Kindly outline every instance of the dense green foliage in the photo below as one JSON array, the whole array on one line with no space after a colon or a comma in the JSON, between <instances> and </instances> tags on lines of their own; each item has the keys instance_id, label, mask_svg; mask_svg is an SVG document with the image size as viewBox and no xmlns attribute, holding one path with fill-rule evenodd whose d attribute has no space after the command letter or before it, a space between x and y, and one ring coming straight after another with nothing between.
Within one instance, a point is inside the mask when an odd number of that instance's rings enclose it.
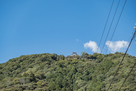
<instances>
[{"instance_id":1,"label":"dense green foliage","mask_svg":"<svg viewBox=\"0 0 136 91\"><path fill-rule=\"evenodd\" d=\"M7 62L2 64L0 64L0 91L106 91L111 81L122 58L124 54L123 53L107 54L108 55L94 53L93 55L88 54L86 53L82 53L81 57L78 56L74 57L65 57L61 55L45 53L43 54L24 55L16 58L11 59ZM136 58L131 56L127 54L120 68L116 77L111 86L110 91L117 91L123 82L128 73L135 62ZM123 90L121 91L135 91L136 87L136 68L134 68L134 69L121 89Z\"/></svg>"}]
</instances>

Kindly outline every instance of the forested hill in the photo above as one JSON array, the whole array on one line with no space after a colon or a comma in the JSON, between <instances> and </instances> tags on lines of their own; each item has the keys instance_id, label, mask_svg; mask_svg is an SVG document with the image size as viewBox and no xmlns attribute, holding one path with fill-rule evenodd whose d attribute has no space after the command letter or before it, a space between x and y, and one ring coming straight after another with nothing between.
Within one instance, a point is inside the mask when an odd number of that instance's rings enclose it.
<instances>
[{"instance_id":1,"label":"forested hill","mask_svg":"<svg viewBox=\"0 0 136 91\"><path fill-rule=\"evenodd\" d=\"M16 58L11 59L7 62L2 64L0 64L0 91L106 91L113 77L124 54L123 53L107 54L108 55L94 53L93 55L87 54L87 52L84 56L80 56L72 57L71 56L65 57L62 55L61 55L45 53L43 54L24 55ZM117 91L122 84L126 76L127 76L133 65L136 61L136 57L131 56L127 54L113 82L109 91ZM130 75L121 89L121 91L135 91L136 87L136 67L135 67Z\"/></svg>"}]
</instances>

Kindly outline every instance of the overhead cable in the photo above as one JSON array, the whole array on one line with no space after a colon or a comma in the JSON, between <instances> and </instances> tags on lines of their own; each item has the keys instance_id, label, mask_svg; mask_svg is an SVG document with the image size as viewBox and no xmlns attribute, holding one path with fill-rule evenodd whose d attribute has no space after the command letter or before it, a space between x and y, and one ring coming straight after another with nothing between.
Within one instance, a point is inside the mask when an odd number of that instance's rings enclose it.
<instances>
[{"instance_id":1,"label":"overhead cable","mask_svg":"<svg viewBox=\"0 0 136 91\"><path fill-rule=\"evenodd\" d=\"M115 27L111 38L108 46L105 53L106 54L108 49L113 37L117 27L120 20L122 14L127 1L128 0L125 0L125 2L122 9L119 17Z\"/></svg>"},{"instance_id":2,"label":"overhead cable","mask_svg":"<svg viewBox=\"0 0 136 91\"><path fill-rule=\"evenodd\" d=\"M103 32L101 36L100 40L97 50L97 53L99 51L98 47L99 48L104 34L107 24L107 23L109 19L110 14L113 6L114 0L112 1L112 5L111 5L109 13L104 27Z\"/></svg>"},{"instance_id":3,"label":"overhead cable","mask_svg":"<svg viewBox=\"0 0 136 91\"><path fill-rule=\"evenodd\" d=\"M125 53L119 65L118 69L117 69L115 74L107 90L108 91L116 75L119 69L121 64L122 64L122 60L123 61L126 54L132 42L132 41L134 38L136 34L136 29L135 32L132 37L130 42L129 43L129 44Z\"/></svg>"},{"instance_id":4,"label":"overhead cable","mask_svg":"<svg viewBox=\"0 0 136 91\"><path fill-rule=\"evenodd\" d=\"M121 90L121 88L129 76L131 72L132 72L134 67L135 67L136 63L136 62L135 62L132 68L126 77L124 81L119 89L119 91ZM135 30L134 35L134 39L136 35L136 24L134 28Z\"/></svg>"},{"instance_id":5,"label":"overhead cable","mask_svg":"<svg viewBox=\"0 0 136 91\"><path fill-rule=\"evenodd\" d=\"M135 67L136 63L136 62L135 62L132 68L125 79L123 83L119 89L119 91L121 90L121 88L129 76L131 72L132 72L134 67Z\"/></svg>"},{"instance_id":6,"label":"overhead cable","mask_svg":"<svg viewBox=\"0 0 136 91\"><path fill-rule=\"evenodd\" d=\"M115 11L114 15L112 19L112 21L110 25L110 28L109 29L105 40L101 51L104 51L103 50L108 37L109 33L111 29L112 24L114 20L116 13L117 12L120 1L121 0L119 0ZM103 52L101 52L101 53L102 53Z\"/></svg>"}]
</instances>

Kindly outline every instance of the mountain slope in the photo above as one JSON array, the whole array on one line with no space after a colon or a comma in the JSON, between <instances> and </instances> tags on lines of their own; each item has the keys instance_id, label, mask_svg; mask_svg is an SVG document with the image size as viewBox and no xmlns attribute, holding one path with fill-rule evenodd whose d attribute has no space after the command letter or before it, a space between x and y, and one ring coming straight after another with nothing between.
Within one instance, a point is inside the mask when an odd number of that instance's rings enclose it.
<instances>
[{"instance_id":1,"label":"mountain slope","mask_svg":"<svg viewBox=\"0 0 136 91\"><path fill-rule=\"evenodd\" d=\"M0 90L3 91L24 91L22 90L29 91L106 91L116 71L120 61L122 58L124 54L123 53L107 54L108 55L94 53L93 55L87 54L83 56L79 57L75 57L71 58L65 57L61 55L45 53L43 54L24 55L16 58L11 59L7 62L2 64L0 64ZM127 54L113 82L109 91L115 91L119 89L128 73L135 62L136 58L131 56ZM124 91L135 91L136 87L136 66L121 89Z\"/></svg>"}]
</instances>

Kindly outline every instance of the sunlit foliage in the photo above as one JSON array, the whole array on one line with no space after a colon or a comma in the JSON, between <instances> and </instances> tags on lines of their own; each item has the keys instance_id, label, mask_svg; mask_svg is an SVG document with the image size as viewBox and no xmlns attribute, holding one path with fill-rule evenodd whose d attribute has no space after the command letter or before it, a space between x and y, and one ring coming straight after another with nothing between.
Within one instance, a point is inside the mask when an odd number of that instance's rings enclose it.
<instances>
[{"instance_id":1,"label":"sunlit foliage","mask_svg":"<svg viewBox=\"0 0 136 91\"><path fill-rule=\"evenodd\" d=\"M111 81L122 58L124 54L118 52L114 54L109 54L103 55L105 54L94 53L93 55L83 52L82 52L81 56L78 55L73 57L69 56L65 57L64 55L51 54L47 53L39 54L27 55L23 55L19 57L11 59L7 62L2 64L0 64L0 91L52 91L106 91ZM111 86L110 91L117 91L123 82L125 78L129 72L131 68L136 61L136 58L127 54L120 68L116 77ZM123 86L121 91L135 91L136 87L136 67L135 67Z\"/></svg>"}]
</instances>

